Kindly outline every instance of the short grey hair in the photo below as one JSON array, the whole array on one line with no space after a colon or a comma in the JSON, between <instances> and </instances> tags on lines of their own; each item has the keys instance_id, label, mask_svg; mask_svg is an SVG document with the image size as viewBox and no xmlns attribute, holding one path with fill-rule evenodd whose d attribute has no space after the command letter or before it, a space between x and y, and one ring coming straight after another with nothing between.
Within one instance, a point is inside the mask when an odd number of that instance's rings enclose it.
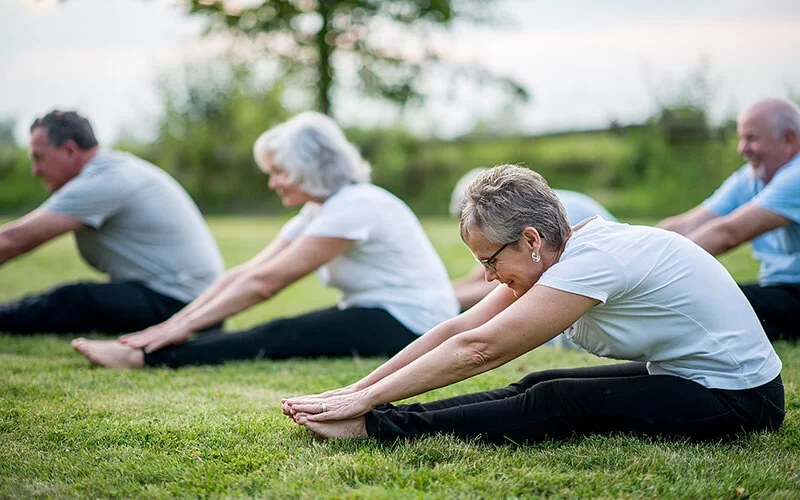
<instances>
[{"instance_id":1,"label":"short grey hair","mask_svg":"<svg viewBox=\"0 0 800 500\"><path fill-rule=\"evenodd\" d=\"M794 103L787 99L779 98L767 98L757 102L745 111L740 117L740 119L755 114L765 114L767 119L771 127L774 140L779 140L787 130L792 130L800 137L800 110Z\"/></svg>"},{"instance_id":2,"label":"short grey hair","mask_svg":"<svg viewBox=\"0 0 800 500\"><path fill-rule=\"evenodd\" d=\"M459 226L462 239L466 240L466 235L475 232L479 232L490 241L500 244L511 243L518 240L526 227L534 227L539 233L542 239L550 249L557 249L565 242L571 231L565 209L554 192L541 175L524 167L513 165L500 165L486 171L479 175L467 188Z\"/></svg>"},{"instance_id":3,"label":"short grey hair","mask_svg":"<svg viewBox=\"0 0 800 500\"><path fill-rule=\"evenodd\" d=\"M52 145L58 147L63 146L66 141L71 140L82 150L87 150L99 145L89 120L74 111L67 111L53 110L44 116L35 119L30 128L30 132L39 127L44 128Z\"/></svg>"},{"instance_id":4,"label":"short grey hair","mask_svg":"<svg viewBox=\"0 0 800 500\"><path fill-rule=\"evenodd\" d=\"M790 101L781 99L780 105L776 106L775 112L771 114L771 119L774 132L777 137L781 137L787 130L793 130L800 137L800 111L796 105Z\"/></svg>"},{"instance_id":5,"label":"short grey hair","mask_svg":"<svg viewBox=\"0 0 800 500\"><path fill-rule=\"evenodd\" d=\"M370 166L361 156L357 148L348 141L339 126L329 117L317 112L304 112L264 132L256 141L253 149L255 160L261 170L267 172L270 166L268 157L271 152L273 162L288 172L290 180L308 194L325 199L346 185L369 182L370 178Z\"/></svg>"}]
</instances>

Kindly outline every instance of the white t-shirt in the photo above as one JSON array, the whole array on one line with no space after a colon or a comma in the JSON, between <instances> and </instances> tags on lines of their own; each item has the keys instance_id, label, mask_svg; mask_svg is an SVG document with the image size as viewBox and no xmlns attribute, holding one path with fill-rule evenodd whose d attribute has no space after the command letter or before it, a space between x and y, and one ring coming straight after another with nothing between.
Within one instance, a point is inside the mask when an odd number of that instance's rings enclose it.
<instances>
[{"instance_id":1,"label":"white t-shirt","mask_svg":"<svg viewBox=\"0 0 800 500\"><path fill-rule=\"evenodd\" d=\"M323 203L306 203L299 213L282 228L280 236L291 241L303 235L348 239L356 242L349 249L318 269L318 275L323 284L337 288L342 292L338 307L377 307L385 309L414 333L421 334L458 313L458 303L444 266L413 212L399 199L387 191L372 184L356 184L342 188Z\"/></svg>"},{"instance_id":2,"label":"white t-shirt","mask_svg":"<svg viewBox=\"0 0 800 500\"><path fill-rule=\"evenodd\" d=\"M686 238L675 233L656 228L608 222L597 216L569 238L560 260L544 273L537 284L597 299L601 302L577 321L566 333L574 342L598 356L618 359L648 361L648 373L673 375L692 380L706 387L738 390L756 387L772 380L781 372L781 362L764 332L752 308L729 273L716 259Z\"/></svg>"}]
</instances>

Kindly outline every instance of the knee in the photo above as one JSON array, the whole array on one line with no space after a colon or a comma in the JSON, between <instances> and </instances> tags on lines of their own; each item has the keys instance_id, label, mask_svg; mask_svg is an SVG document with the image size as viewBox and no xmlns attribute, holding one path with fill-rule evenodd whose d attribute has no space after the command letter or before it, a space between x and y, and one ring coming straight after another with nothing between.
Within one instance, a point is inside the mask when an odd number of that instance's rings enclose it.
<instances>
[{"instance_id":1,"label":"knee","mask_svg":"<svg viewBox=\"0 0 800 500\"><path fill-rule=\"evenodd\" d=\"M526 390L533 387L538 384L560 378L561 374L564 370L556 369L549 370L546 370L530 373L518 381L511 385L511 387L519 388Z\"/></svg>"},{"instance_id":2,"label":"knee","mask_svg":"<svg viewBox=\"0 0 800 500\"><path fill-rule=\"evenodd\" d=\"M40 315L46 315L48 309L58 305L63 306L71 306L74 302L74 298L78 292L78 287L75 285L65 285L52 288L43 292L37 293L29 294L3 305L3 311L10 314L26 311L35 311Z\"/></svg>"},{"instance_id":3,"label":"knee","mask_svg":"<svg viewBox=\"0 0 800 500\"><path fill-rule=\"evenodd\" d=\"M37 296L41 299L57 301L59 303L69 303L81 301L86 295L87 283L72 283L54 287Z\"/></svg>"}]
</instances>

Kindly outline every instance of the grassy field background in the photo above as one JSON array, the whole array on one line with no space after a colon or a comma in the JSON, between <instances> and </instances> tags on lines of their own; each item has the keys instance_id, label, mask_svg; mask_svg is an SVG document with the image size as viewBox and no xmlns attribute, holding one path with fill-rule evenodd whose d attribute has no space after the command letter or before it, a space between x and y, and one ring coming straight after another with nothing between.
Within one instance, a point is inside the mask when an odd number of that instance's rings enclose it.
<instances>
[{"instance_id":1,"label":"grassy field background","mask_svg":"<svg viewBox=\"0 0 800 500\"><path fill-rule=\"evenodd\" d=\"M495 446L443 437L393 443L322 441L280 415L280 397L315 392L353 382L381 363L383 359L370 358L237 362L218 367L117 371L92 368L69 347L69 337L45 336L27 337L0 335L0 497L339 497L362 498L421 497L682 497L687 498L800 497L800 348L790 343L775 344L783 361L788 413L784 427L777 433L748 435L728 443L670 442L619 435L525 445ZM68 280L100 278L80 261L70 237L62 238L0 268L0 302ZM588 354L546 346L486 374L416 398L422 400L503 386L536 369L606 363ZM249 259L275 236L284 218L218 217L210 220L228 267ZM266 303L229 321L228 328L236 328L334 303L337 295L310 276ZM425 219L425 228L454 278L465 274L473 261L458 237L454 222L444 219ZM754 280L757 268L745 247L721 259L739 281Z\"/></svg>"}]
</instances>

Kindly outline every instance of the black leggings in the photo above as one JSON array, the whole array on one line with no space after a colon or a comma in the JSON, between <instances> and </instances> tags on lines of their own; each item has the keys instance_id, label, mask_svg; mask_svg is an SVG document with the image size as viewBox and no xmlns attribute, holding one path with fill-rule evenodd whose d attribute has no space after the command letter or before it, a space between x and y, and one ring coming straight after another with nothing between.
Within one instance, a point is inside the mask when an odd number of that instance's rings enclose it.
<instances>
[{"instance_id":1,"label":"black leggings","mask_svg":"<svg viewBox=\"0 0 800 500\"><path fill-rule=\"evenodd\" d=\"M381 439L411 438L434 434L449 434L466 438L480 437L492 442L518 442L557 439L592 433L627 432L668 437L703 439L718 439L745 430L778 429L784 419L784 394L780 376L760 387L744 390L707 389L699 384L676 376L648 375L645 364L633 362L606 366L550 370L532 373L506 388L460 396L423 404L397 405L381 405L366 415L366 426L369 436Z\"/></svg>"},{"instance_id":2,"label":"black leggings","mask_svg":"<svg viewBox=\"0 0 800 500\"><path fill-rule=\"evenodd\" d=\"M0 332L19 334L48 333L69 334L98 332L112 334L135 332L165 321L185 306L184 302L161 294L138 282L102 283L83 282L59 286L41 294L28 296L7 304L0 304Z\"/></svg>"},{"instance_id":3,"label":"black leggings","mask_svg":"<svg viewBox=\"0 0 800 500\"><path fill-rule=\"evenodd\" d=\"M757 284L747 284L740 287L756 313L769 339L773 341L781 339L794 340L800 338L800 284L790 284L767 286L761 286Z\"/></svg>"},{"instance_id":4,"label":"black leggings","mask_svg":"<svg viewBox=\"0 0 800 500\"><path fill-rule=\"evenodd\" d=\"M354 355L369 356L392 356L418 337L382 308L355 308L340 309L333 307L290 318L278 319L244 331L230 333L220 332L210 333L180 345L165 348L145 355L145 366L168 366L174 368L186 365L219 364L229 360L278 359L293 357L345 357Z\"/></svg>"}]
</instances>

